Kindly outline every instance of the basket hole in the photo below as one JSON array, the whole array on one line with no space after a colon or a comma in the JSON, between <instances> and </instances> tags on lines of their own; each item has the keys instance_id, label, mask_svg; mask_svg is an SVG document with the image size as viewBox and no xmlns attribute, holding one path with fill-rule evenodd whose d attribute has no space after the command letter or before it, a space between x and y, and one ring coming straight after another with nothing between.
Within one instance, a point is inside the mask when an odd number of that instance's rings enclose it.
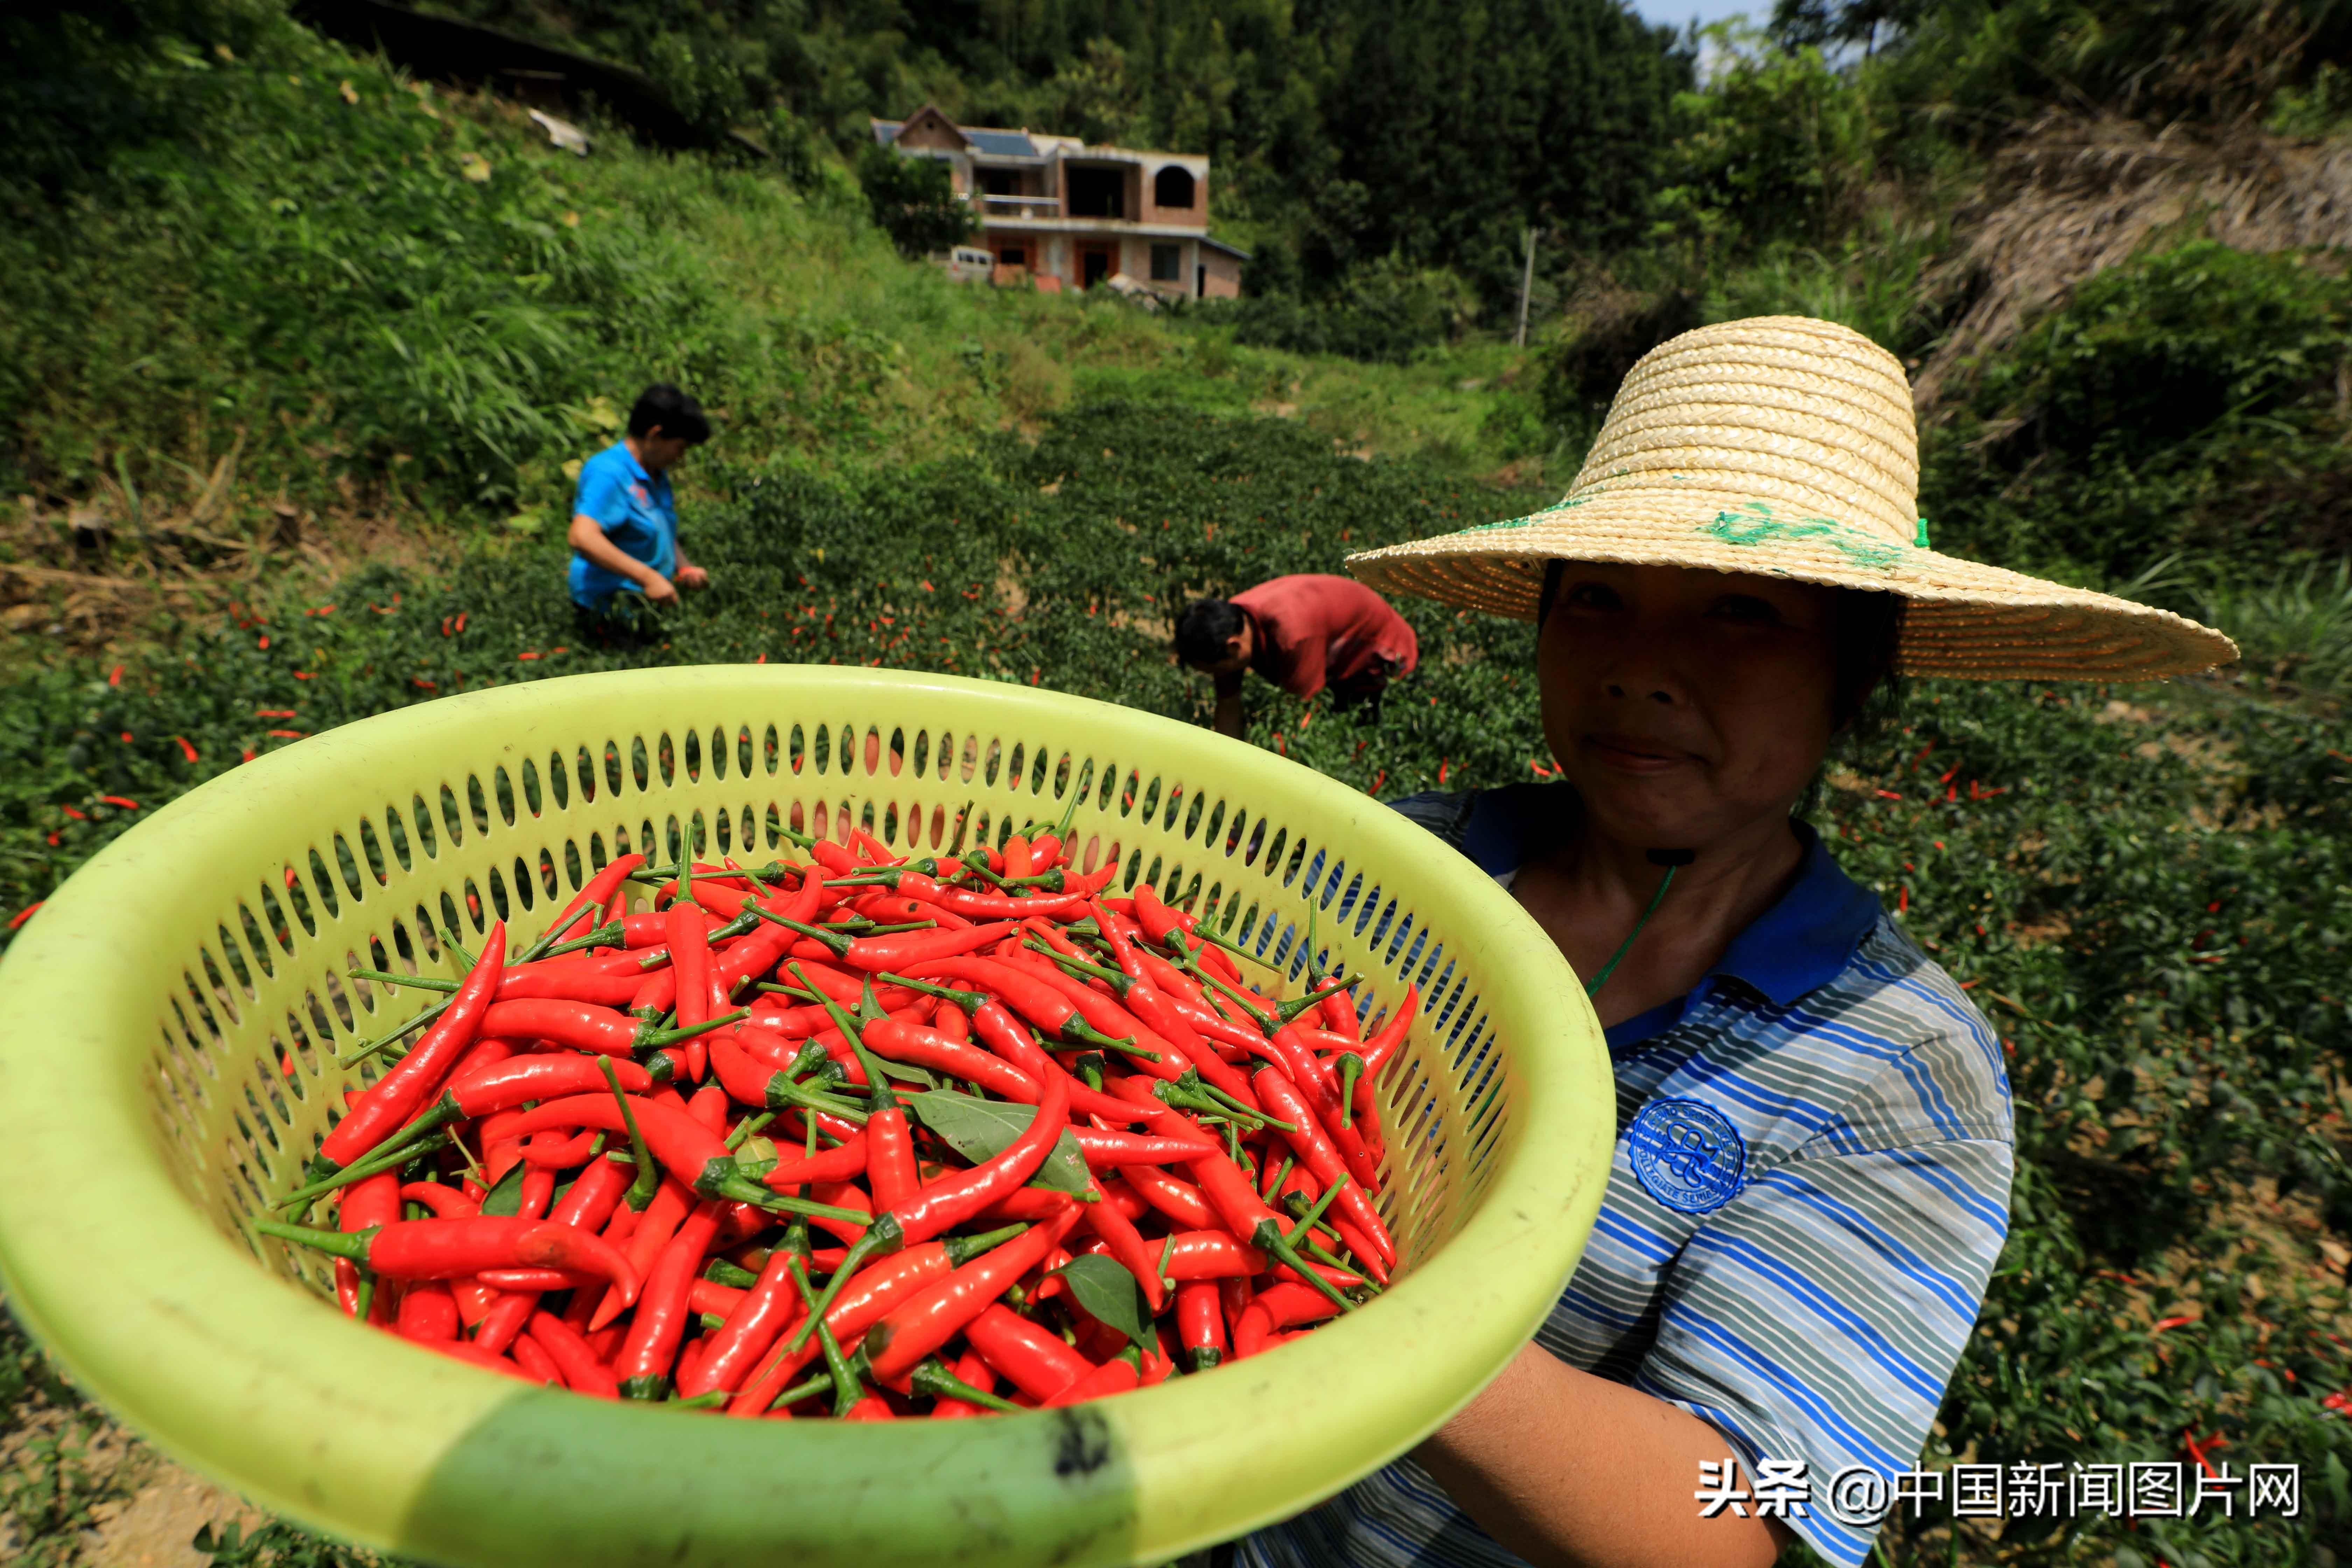
<instances>
[{"instance_id":1,"label":"basket hole","mask_svg":"<svg viewBox=\"0 0 2352 1568\"><path fill-rule=\"evenodd\" d=\"M888 803L883 811L880 827L876 836L886 846L897 847L899 810L897 803ZM866 808L869 816L873 809L870 803Z\"/></svg>"},{"instance_id":2,"label":"basket hole","mask_svg":"<svg viewBox=\"0 0 2352 1568\"><path fill-rule=\"evenodd\" d=\"M904 770L908 763L906 736L903 728L894 728L887 740L886 750L890 777L898 777Z\"/></svg>"},{"instance_id":3,"label":"basket hole","mask_svg":"<svg viewBox=\"0 0 2352 1568\"><path fill-rule=\"evenodd\" d=\"M487 791L479 775L469 774L467 778L467 795L473 825L478 833L487 834L490 826L491 794L495 792L497 807L506 826L512 826L516 816L510 784L502 766L495 766L493 788Z\"/></svg>"},{"instance_id":4,"label":"basket hole","mask_svg":"<svg viewBox=\"0 0 2352 1568\"><path fill-rule=\"evenodd\" d=\"M622 752L615 740L608 738L604 747L604 772L606 793L613 795L618 795L623 787L624 763ZM640 762L642 757L633 754L632 762ZM642 789L642 773L638 786Z\"/></svg>"},{"instance_id":5,"label":"basket hole","mask_svg":"<svg viewBox=\"0 0 2352 1568\"><path fill-rule=\"evenodd\" d=\"M645 737L635 735L629 743L628 761L628 773L636 792L642 794L647 790L651 777L652 763Z\"/></svg>"},{"instance_id":6,"label":"basket hole","mask_svg":"<svg viewBox=\"0 0 2352 1568\"><path fill-rule=\"evenodd\" d=\"M546 782L548 793L559 811L569 810L571 791L569 773L561 752L551 752L549 755L546 771ZM533 802L534 812L539 811L538 804Z\"/></svg>"},{"instance_id":7,"label":"basket hole","mask_svg":"<svg viewBox=\"0 0 2352 1568\"><path fill-rule=\"evenodd\" d=\"M388 883L388 873L382 846L370 818L362 816L352 832L358 842L357 851L340 833L336 837L339 860L350 861L354 899L363 899L370 879L377 889Z\"/></svg>"},{"instance_id":8,"label":"basket hole","mask_svg":"<svg viewBox=\"0 0 2352 1568\"><path fill-rule=\"evenodd\" d=\"M1110 810L1119 791L1117 764L1106 763L1102 768L1095 786L1096 791L1095 810L1106 812Z\"/></svg>"},{"instance_id":9,"label":"basket hole","mask_svg":"<svg viewBox=\"0 0 2352 1568\"><path fill-rule=\"evenodd\" d=\"M292 951L292 939L286 913L274 891L265 881L259 889L263 929L274 937L280 950L290 954ZM271 971L274 979L274 966Z\"/></svg>"},{"instance_id":10,"label":"basket hole","mask_svg":"<svg viewBox=\"0 0 2352 1568\"><path fill-rule=\"evenodd\" d=\"M963 739L960 763L961 783L971 784L977 777L980 763L980 748L978 737L968 733Z\"/></svg>"},{"instance_id":11,"label":"basket hole","mask_svg":"<svg viewBox=\"0 0 2352 1568\"><path fill-rule=\"evenodd\" d=\"M670 734L665 731L657 738L654 757L656 771L660 783L666 789L675 787L678 766L678 757L677 745Z\"/></svg>"},{"instance_id":12,"label":"basket hole","mask_svg":"<svg viewBox=\"0 0 2352 1568\"><path fill-rule=\"evenodd\" d=\"M1071 791L1074 770L1074 759L1066 752L1059 754L1054 763L1049 781L1052 798L1059 802Z\"/></svg>"},{"instance_id":13,"label":"basket hole","mask_svg":"<svg viewBox=\"0 0 2352 1568\"><path fill-rule=\"evenodd\" d=\"M325 861L315 847L308 851L309 871L309 889L314 890L319 902L329 919L341 919L340 898L335 880L329 873Z\"/></svg>"},{"instance_id":14,"label":"basket hole","mask_svg":"<svg viewBox=\"0 0 2352 1568\"><path fill-rule=\"evenodd\" d=\"M701 778L703 745L698 731L688 731L685 734L681 750L684 769L689 782L699 783ZM664 741L665 761L663 781L666 785L673 784L673 773L667 762L670 748L669 738L665 734Z\"/></svg>"},{"instance_id":15,"label":"basket hole","mask_svg":"<svg viewBox=\"0 0 2352 1568\"><path fill-rule=\"evenodd\" d=\"M395 805L387 802L383 822L383 844L404 872L411 871L413 865L409 838L399 811ZM383 880L389 881L389 869L381 852L372 852L372 858L379 868ZM374 836L371 826L363 821L362 831L366 838L373 839Z\"/></svg>"},{"instance_id":16,"label":"basket hole","mask_svg":"<svg viewBox=\"0 0 2352 1568\"><path fill-rule=\"evenodd\" d=\"M1089 876L1101 862L1102 846L1099 835L1088 835L1086 838L1076 861L1082 875Z\"/></svg>"},{"instance_id":17,"label":"basket hole","mask_svg":"<svg viewBox=\"0 0 2352 1568\"><path fill-rule=\"evenodd\" d=\"M256 982L240 943L235 939L226 924L216 924L217 946L224 973L214 977L223 1008L234 1021L238 1012L236 994L240 991L246 1002L253 1000L257 994Z\"/></svg>"},{"instance_id":18,"label":"basket hole","mask_svg":"<svg viewBox=\"0 0 2352 1568\"><path fill-rule=\"evenodd\" d=\"M928 731L918 731L913 743L911 762L915 775L919 779L926 773L932 752L931 738Z\"/></svg>"},{"instance_id":19,"label":"basket hole","mask_svg":"<svg viewBox=\"0 0 2352 1568\"><path fill-rule=\"evenodd\" d=\"M738 773L740 777L749 778L753 773L758 753L755 750L754 738L749 726L739 728L737 751ZM767 729L765 750L769 757L767 771L773 773L774 729L772 725Z\"/></svg>"},{"instance_id":20,"label":"basket hole","mask_svg":"<svg viewBox=\"0 0 2352 1568\"><path fill-rule=\"evenodd\" d=\"M1201 841L1205 848L1218 846L1227 810L1225 803L1221 800L1208 808L1205 826L1201 832ZM1202 826L1203 808L1209 805L1204 798L1196 798L1188 824L1186 837L1191 839L1195 826ZM1230 856L1232 846L1226 843L1223 849Z\"/></svg>"},{"instance_id":21,"label":"basket hole","mask_svg":"<svg viewBox=\"0 0 2352 1568\"><path fill-rule=\"evenodd\" d=\"M1185 814L1182 837L1189 842L1195 839L1208 805L1205 797L1196 793L1193 796L1190 808ZM1213 838L1214 829L1213 825L1208 837Z\"/></svg>"},{"instance_id":22,"label":"basket hole","mask_svg":"<svg viewBox=\"0 0 2352 1568\"><path fill-rule=\"evenodd\" d=\"M520 792L521 807L536 819L543 814L544 795L536 761L525 757L519 765Z\"/></svg>"},{"instance_id":23,"label":"basket hole","mask_svg":"<svg viewBox=\"0 0 2352 1568\"><path fill-rule=\"evenodd\" d=\"M801 773L807 762L809 742L802 725L794 724L787 735L784 752L789 760L791 771L796 773Z\"/></svg>"}]
</instances>

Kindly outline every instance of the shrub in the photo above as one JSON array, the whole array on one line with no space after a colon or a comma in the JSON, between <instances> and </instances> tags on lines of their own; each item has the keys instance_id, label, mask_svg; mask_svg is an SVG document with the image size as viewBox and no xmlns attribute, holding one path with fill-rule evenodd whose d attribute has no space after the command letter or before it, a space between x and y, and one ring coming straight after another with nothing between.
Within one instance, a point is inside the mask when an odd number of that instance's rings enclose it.
<instances>
[{"instance_id":1,"label":"shrub","mask_svg":"<svg viewBox=\"0 0 2352 1568\"><path fill-rule=\"evenodd\" d=\"M2200 240L2095 277L1984 372L1973 405L1930 445L1922 504L1953 539L2004 560L2068 560L2093 573L2125 579L2168 552L2210 557L2228 569L2274 569L2281 553L2337 552L2352 544L2352 465L2341 445L2345 416L2337 385L2352 352L2352 289L2328 258L2291 254L2254 255Z\"/></svg>"}]
</instances>

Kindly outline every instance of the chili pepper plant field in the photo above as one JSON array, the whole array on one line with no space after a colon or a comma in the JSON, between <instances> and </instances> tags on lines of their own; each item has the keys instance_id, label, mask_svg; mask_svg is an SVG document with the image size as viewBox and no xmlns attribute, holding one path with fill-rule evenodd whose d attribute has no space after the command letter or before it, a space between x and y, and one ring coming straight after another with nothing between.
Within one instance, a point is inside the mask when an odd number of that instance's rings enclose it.
<instances>
[{"instance_id":1,"label":"chili pepper plant field","mask_svg":"<svg viewBox=\"0 0 2352 1568\"><path fill-rule=\"evenodd\" d=\"M1897 1522L1886 1538L1892 1562L2264 1563L2332 1561L2351 1531L2352 1389L2352 1173L2345 1167L2345 1065L2352 1018L2352 724L2245 685L2218 680L2153 687L1916 685L1826 770L1812 814L1844 861L1967 987L2001 1034L2016 1101L2019 1155L2011 1237L1926 1462L2301 1464L2301 1520L2015 1519ZM992 437L970 457L906 469L705 463L688 537L715 580L628 648L579 647L554 544L512 537L479 544L438 576L370 566L301 601L239 605L154 626L150 655L20 666L0 697L0 896L17 919L129 823L247 758L376 711L483 687L619 666L797 660L938 670L1048 687L1202 721L1207 693L1167 656L1171 606L1278 573L1332 569L1347 551L1510 514L1529 501L1411 460L1356 460L1292 422L1104 404L1052 416L1036 440ZM1252 739L1381 798L1543 776L1528 628L1403 602L1423 639L1423 668L1369 718L1251 686ZM68 1562L102 1478L55 1457L103 1426L12 1330L0 1367L12 1429L0 1486L20 1553ZM220 1562L340 1563L341 1550L279 1525L219 1548Z\"/></svg>"}]
</instances>

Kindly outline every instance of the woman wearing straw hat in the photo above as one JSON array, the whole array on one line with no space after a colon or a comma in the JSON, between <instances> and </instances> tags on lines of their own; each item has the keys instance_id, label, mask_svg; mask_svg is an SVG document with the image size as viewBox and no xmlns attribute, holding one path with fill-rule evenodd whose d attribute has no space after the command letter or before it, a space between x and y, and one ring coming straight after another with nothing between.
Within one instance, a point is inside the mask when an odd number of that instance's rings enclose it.
<instances>
[{"instance_id":1,"label":"woman wearing straw hat","mask_svg":"<svg viewBox=\"0 0 2352 1568\"><path fill-rule=\"evenodd\" d=\"M1561 780L1400 804L1511 889L1588 982L1615 1063L1620 1133L1604 1205L1576 1275L1538 1333L1490 1387L1412 1457L1237 1548L1251 1564L1769 1563L1791 1531L1834 1563L1863 1563L1894 1477L1916 1464L2006 1233L2013 1136L2000 1046L1969 1000L1794 816L1832 742L1889 676L2136 679L2194 671L2235 658L2226 637L2165 612L1933 552L1916 508L1916 458L1909 390L1898 362L1860 335L1818 320L1766 317L1694 331L1660 346L1632 370L1570 495L1548 511L1351 557L1349 567L1371 585L1538 622L1542 721Z\"/></svg>"}]
</instances>

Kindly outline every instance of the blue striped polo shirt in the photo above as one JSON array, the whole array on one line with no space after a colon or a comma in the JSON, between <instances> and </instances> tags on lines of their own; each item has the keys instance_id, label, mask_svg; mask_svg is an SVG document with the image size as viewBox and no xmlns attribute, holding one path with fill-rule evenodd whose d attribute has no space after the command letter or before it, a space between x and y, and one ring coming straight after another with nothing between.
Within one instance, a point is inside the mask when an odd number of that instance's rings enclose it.
<instances>
[{"instance_id":1,"label":"blue striped polo shirt","mask_svg":"<svg viewBox=\"0 0 2352 1568\"><path fill-rule=\"evenodd\" d=\"M1535 1339L1559 1358L1680 1406L1717 1427L1751 1478L1759 1459L1804 1460L1814 1500L1789 1526L1832 1563L1862 1564L1876 1528L1842 1521L1823 1503L1832 1476L1857 1466L1890 1478L1915 1463L1977 1316L2007 1228L2013 1140L2011 1099L1997 1036L1960 990L1798 824L1806 849L1798 878L1687 996L1609 1029L1620 1127L1610 1182L1581 1262ZM1237 1561L1262 1568L1502 1568L1517 1563L1409 1458L1397 1461L1316 1508L1238 1542ZM1397 803L1505 884L1573 820L1568 785L1528 785Z\"/></svg>"}]
</instances>

